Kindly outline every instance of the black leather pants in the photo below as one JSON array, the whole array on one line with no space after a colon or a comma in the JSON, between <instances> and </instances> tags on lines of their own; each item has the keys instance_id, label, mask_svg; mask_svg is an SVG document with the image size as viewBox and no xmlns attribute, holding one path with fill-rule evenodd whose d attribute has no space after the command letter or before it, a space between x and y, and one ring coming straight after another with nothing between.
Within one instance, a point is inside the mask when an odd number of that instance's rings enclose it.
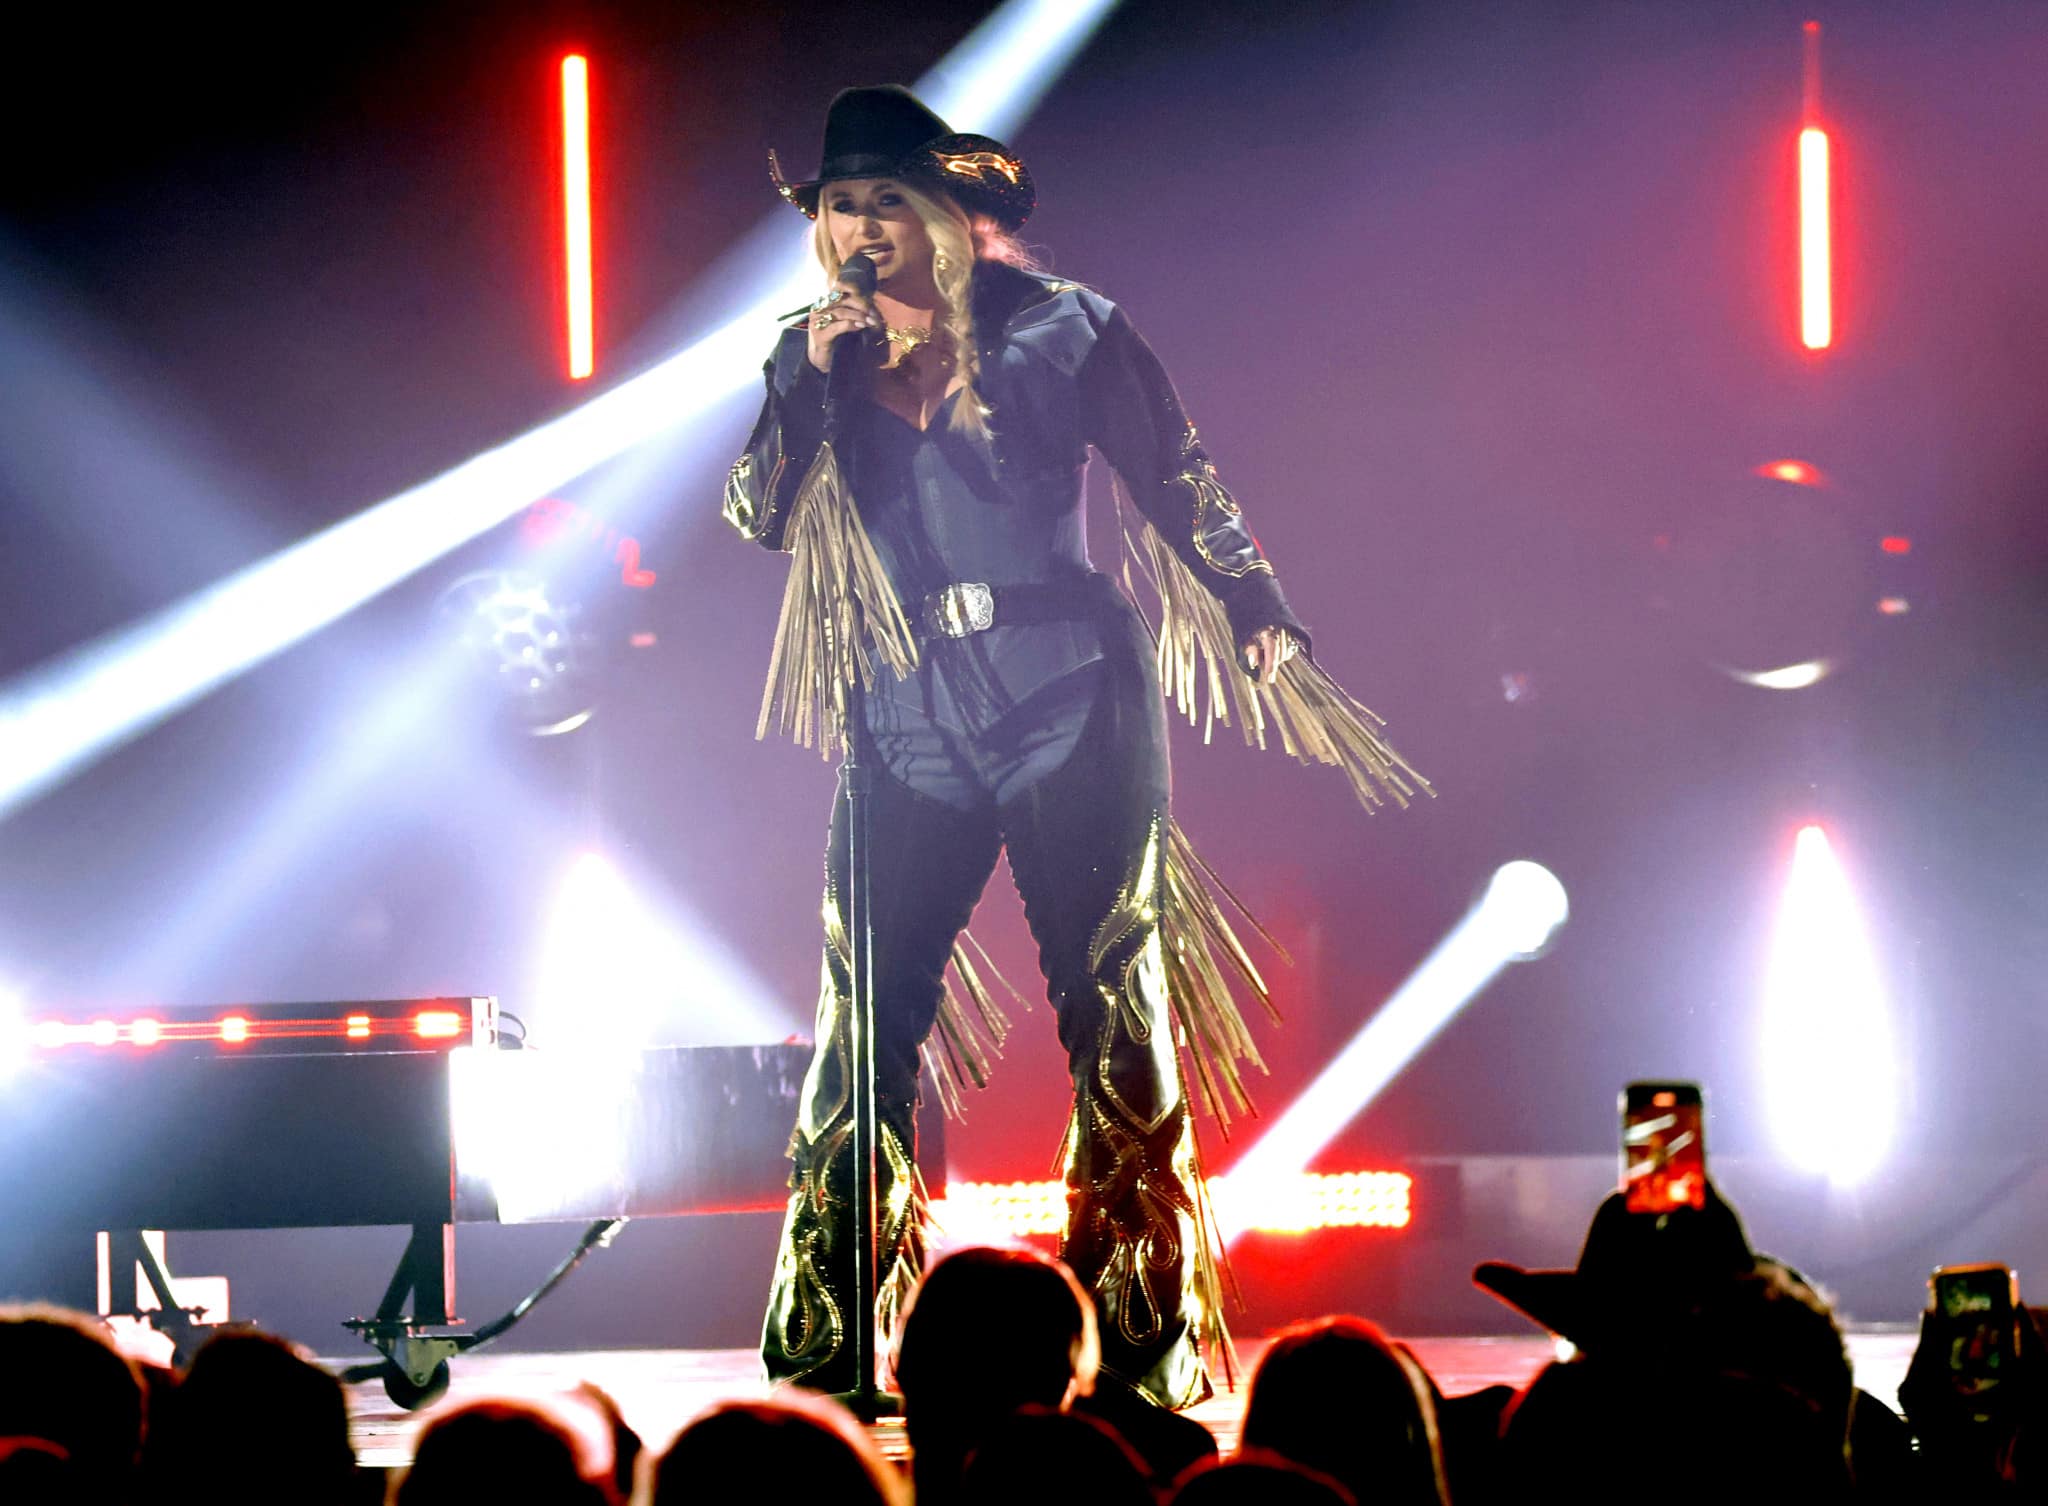
<instances>
[{"instance_id":1,"label":"black leather pants","mask_svg":"<svg viewBox=\"0 0 2048 1506\"><path fill-rule=\"evenodd\" d=\"M1190 1405L1210 1392L1190 1314L1195 1233L1192 1133L1168 1015L1159 923L1168 787L1164 715L1142 630L1127 610L1104 621L1108 663L1073 754L1054 772L987 809L964 810L921 796L885 774L874 778L871 810L880 1155L880 1325L885 1333L922 1267L913 1154L919 1046L933 1025L950 950L1005 846L1039 953L1075 1088L1066 1162L1069 1214L1061 1253L1098 1300L1105 1368L1171 1407ZM852 1135L844 951L845 799L836 797L827 859L826 944L814 1055L792 1144L792 1190L763 1334L768 1374L824 1390L850 1389Z\"/></svg>"}]
</instances>

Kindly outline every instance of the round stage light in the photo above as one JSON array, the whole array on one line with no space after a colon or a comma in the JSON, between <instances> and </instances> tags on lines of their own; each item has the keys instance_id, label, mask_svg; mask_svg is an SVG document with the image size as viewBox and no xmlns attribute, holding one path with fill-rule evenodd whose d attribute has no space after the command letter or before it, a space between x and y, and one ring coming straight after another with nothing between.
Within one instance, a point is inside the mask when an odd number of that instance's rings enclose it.
<instances>
[{"instance_id":1,"label":"round stage light","mask_svg":"<svg viewBox=\"0 0 2048 1506\"><path fill-rule=\"evenodd\" d=\"M1531 860L1513 860L1495 871L1481 904L1504 944L1517 959L1538 955L1569 916L1569 902L1563 883L1547 868Z\"/></svg>"},{"instance_id":2,"label":"round stage light","mask_svg":"<svg viewBox=\"0 0 2048 1506\"><path fill-rule=\"evenodd\" d=\"M1845 670L1866 646L1872 628L1870 603L1895 585L1883 571L1896 561L1871 547L1871 500L1855 477L1826 474L1808 460L1777 459L1703 476L1684 490L1646 565L1646 605L1677 656L1738 684L1775 691L1801 691Z\"/></svg>"},{"instance_id":3,"label":"round stage light","mask_svg":"<svg viewBox=\"0 0 2048 1506\"><path fill-rule=\"evenodd\" d=\"M1818 683L1832 671L1833 665L1826 658L1758 672L1748 672L1725 666L1724 671L1738 682L1758 688L1781 690L1794 690L1807 688Z\"/></svg>"},{"instance_id":4,"label":"round stage light","mask_svg":"<svg viewBox=\"0 0 2048 1506\"><path fill-rule=\"evenodd\" d=\"M579 624L581 609L560 599L540 577L525 571L490 569L466 574L441 591L434 614L456 634L495 689L503 705L531 735L542 736L569 732L582 725L592 713L594 671L592 646Z\"/></svg>"}]
</instances>

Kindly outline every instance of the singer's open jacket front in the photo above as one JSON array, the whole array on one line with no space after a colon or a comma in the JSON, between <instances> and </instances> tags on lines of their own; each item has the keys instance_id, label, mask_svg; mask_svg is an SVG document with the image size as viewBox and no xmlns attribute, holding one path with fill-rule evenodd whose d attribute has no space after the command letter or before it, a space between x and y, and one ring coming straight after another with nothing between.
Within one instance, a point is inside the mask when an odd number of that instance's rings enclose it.
<instances>
[{"instance_id":1,"label":"singer's open jacket front","mask_svg":"<svg viewBox=\"0 0 2048 1506\"><path fill-rule=\"evenodd\" d=\"M1241 646L1263 627L1278 626L1308 642L1234 499L1223 487L1159 360L1117 306L1087 288L984 261L976 267L973 296L981 391L995 440L946 497L942 519L927 509L919 528L926 543L938 536L939 569L891 570L914 620L922 594L962 579L1001 584L1044 581L1087 568L1083 477L1090 445L1102 453L1121 478L1143 518L1226 613L1232 640ZM790 510L823 439L825 381L807 359L807 331L800 325L785 331L765 368L767 396L746 450L732 468L725 494L724 515L743 535L773 549L784 548ZM1091 656L1088 636L1035 633L1025 663L997 666L1012 699ZM852 492L887 559L902 557L880 530L878 500L863 496L863 477L885 469L864 465L855 449ZM884 413L873 449L914 442L915 431ZM945 436L954 449L972 442ZM990 644L999 659L1015 656Z\"/></svg>"}]
</instances>

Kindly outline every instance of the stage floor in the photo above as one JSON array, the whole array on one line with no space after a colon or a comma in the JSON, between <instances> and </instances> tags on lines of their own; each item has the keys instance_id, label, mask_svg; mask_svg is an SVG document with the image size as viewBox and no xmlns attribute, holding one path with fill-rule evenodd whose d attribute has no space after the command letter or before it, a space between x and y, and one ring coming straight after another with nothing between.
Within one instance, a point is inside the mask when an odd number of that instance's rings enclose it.
<instances>
[{"instance_id":1,"label":"stage floor","mask_svg":"<svg viewBox=\"0 0 2048 1506\"><path fill-rule=\"evenodd\" d=\"M651 1449L661 1450L685 1421L719 1400L765 1395L767 1388L757 1375L757 1356L746 1350L612 1350L565 1353L486 1352L452 1361L452 1386L443 1406L487 1396L543 1397L562 1393L582 1381L594 1382L610 1394ZM1408 1341L1446 1394L1457 1395L1498 1383L1521 1387L1552 1355L1550 1343L1543 1336L1525 1334L1501 1337L1421 1338ZM360 1465L393 1468L410 1462L413 1437L426 1413L405 1413L392 1405L377 1382L349 1387L353 1439ZM1848 1338L1858 1385L1892 1406L1918 1335L1909 1329L1854 1330ZM1241 1384L1189 1413L1215 1435L1226 1452L1235 1446L1245 1397ZM900 1422L884 1421L873 1429L886 1454L897 1457L904 1451ZM1263 1341L1241 1341L1238 1354L1247 1368L1257 1360ZM361 1361L361 1355L327 1359L336 1370Z\"/></svg>"}]
</instances>

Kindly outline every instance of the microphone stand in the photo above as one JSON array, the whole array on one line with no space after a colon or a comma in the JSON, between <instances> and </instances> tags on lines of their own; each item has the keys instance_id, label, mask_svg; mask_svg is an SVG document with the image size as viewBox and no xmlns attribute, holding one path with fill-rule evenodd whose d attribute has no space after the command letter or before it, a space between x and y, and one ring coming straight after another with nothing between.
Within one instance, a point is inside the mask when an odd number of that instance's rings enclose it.
<instances>
[{"instance_id":1,"label":"microphone stand","mask_svg":"<svg viewBox=\"0 0 2048 1506\"><path fill-rule=\"evenodd\" d=\"M861 751L865 733L865 683L857 671L848 689L845 755L841 771L847 798L849 1022L853 1109L853 1313L848 1318L856 1377L854 1389L834 1396L864 1423L901 1412L901 1398L876 1385L879 1218L878 1166L880 1125L875 1051L874 938L870 864L872 774ZM847 465L848 410L862 394L877 354L876 342L864 333L850 351L842 337L828 373L824 436ZM855 645L863 643L865 624L855 624Z\"/></svg>"}]
</instances>

